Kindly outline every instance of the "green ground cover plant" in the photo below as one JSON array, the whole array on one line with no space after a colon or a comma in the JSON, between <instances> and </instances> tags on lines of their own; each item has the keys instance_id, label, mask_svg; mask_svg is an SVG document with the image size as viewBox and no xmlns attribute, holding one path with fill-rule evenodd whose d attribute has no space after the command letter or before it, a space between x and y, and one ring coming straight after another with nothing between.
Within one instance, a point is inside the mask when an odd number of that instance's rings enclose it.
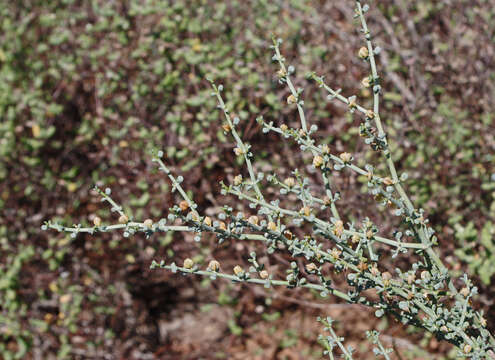
<instances>
[{"instance_id":1,"label":"green ground cover plant","mask_svg":"<svg viewBox=\"0 0 495 360\"><path fill-rule=\"evenodd\" d=\"M273 47L279 82L290 90L283 106L296 108L300 123L298 127L267 121L261 116L256 119L265 133L275 133L296 143L301 151L303 162L309 160L312 166L293 170L291 176L281 179L275 174L265 174L255 166L254 148L243 140L238 128L242 118L233 113L222 97L223 87L212 80L213 96L225 118L222 128L226 137L231 136L234 141L234 153L246 167L247 173L235 175L228 184L222 182L222 195L234 195L249 208L241 213L226 205L215 221L209 216L200 214L192 196L182 186L184 179L181 175L175 176L164 160L164 151L158 150L153 153L153 160L172 182L172 191L180 195L180 203L171 208L168 216L157 221L149 219L139 221L113 200L110 189L97 190L103 201L108 202L119 217L118 224L104 225L99 217L93 217L93 226L68 227L49 221L42 227L70 233L74 239L80 233L96 233L122 229L124 238L142 232L148 237L157 232L183 231L196 233L195 240L199 243L206 233L214 233L220 244L230 239L265 242L267 254L287 252L294 260L286 270L286 279L274 279L268 266L259 262L257 252L250 253L248 269L237 264L232 272L224 272L220 261L212 259L203 271L192 258L186 258L181 265L154 260L151 268L163 268L184 274L194 274L268 286L282 285L290 288L301 287L318 291L323 298L332 295L350 303L362 304L374 308L376 316L393 315L403 323L422 328L458 347L458 356L480 359L493 355L494 341L486 327L487 322L482 313L473 308L471 301L477 294L477 289L465 274L462 278L462 286L453 278L435 250L437 239L422 208L415 207L405 189L408 177L405 172L398 173L393 159L400 149L390 146L382 121L380 103L383 91L375 60L381 50L374 45L365 17L369 7L357 0L355 13L364 37L364 46L359 49L358 57L369 64L369 73L360 83L372 92L372 108L361 106L356 95L345 96L342 90L331 88L331 82L314 73L308 74L327 94L328 100L344 103L352 118L359 118L359 134L385 166L372 166L367 159L361 161L348 152L334 153L331 148L317 137L319 127L307 121L307 106L302 88L296 88L292 80L296 73L295 67L288 64L280 50L281 40L274 38ZM399 219L399 225L388 235L367 216L346 219L339 211L345 200L335 188L333 176L351 171L364 178L368 193L384 208L392 208L392 215ZM331 318L320 318L329 334L320 337L329 358L339 354L348 359L353 358L352 351L334 331ZM388 249L392 260L405 256L415 259L408 268L397 267L394 274L381 270ZM383 347L375 330L366 334L375 346L375 354L388 359L390 350ZM343 276L348 284L343 288L335 287L329 273ZM322 187L318 190L307 172L321 177ZM277 197L291 197L291 208L283 207Z\"/></svg>"}]
</instances>

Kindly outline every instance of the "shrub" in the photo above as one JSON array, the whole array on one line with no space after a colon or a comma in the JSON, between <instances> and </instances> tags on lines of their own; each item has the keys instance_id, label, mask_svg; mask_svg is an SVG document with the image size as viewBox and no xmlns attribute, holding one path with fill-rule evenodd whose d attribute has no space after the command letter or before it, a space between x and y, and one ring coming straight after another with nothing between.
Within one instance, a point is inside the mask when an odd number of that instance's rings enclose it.
<instances>
[{"instance_id":1,"label":"shrub","mask_svg":"<svg viewBox=\"0 0 495 360\"><path fill-rule=\"evenodd\" d=\"M332 295L350 303L361 304L374 308L376 316L392 315L402 322L424 329L456 346L459 356L482 360L494 355L495 341L487 329L483 314L472 307L471 301L478 291L466 275L455 281L434 249L437 240L423 209L415 207L404 188L408 174L397 172L380 113L381 86L375 59L381 49L372 45L372 36L364 16L369 7L356 0L355 15L360 24L365 42L357 54L360 59L369 63L370 73L361 83L372 90L373 104L371 110L359 104L356 96L347 97L327 84L322 76L310 72L307 76L328 93L328 99L344 103L352 115L360 118L359 134L384 163L387 174L382 174L382 170L367 163L362 165L348 152L334 153L327 144L319 143L316 135L318 127L307 122L302 88L295 88L292 78L295 73L294 65L288 66L280 51L281 39L273 39L274 60L278 65L277 77L289 90L285 106L297 108L300 122L299 129L265 120L260 115L257 119L265 134L271 132L296 142L303 154L308 154L312 165L308 168L322 178L323 188L318 190L303 170L295 169L290 177L282 179L275 174L266 175L255 167L251 145L243 141L238 128L241 119L232 113L222 97L223 85L217 85L211 79L212 93L225 117L223 128L225 135L230 135L235 142L234 153L246 164L247 176L236 175L231 183L221 183L222 195L230 195L249 204L249 214L234 211L231 206L224 206L216 221L199 213L197 205L181 185L183 176L175 176L163 160L163 151L154 151L152 159L172 182L172 192L177 192L182 200L171 208L167 219L139 221L126 214L123 208L112 199L110 189L95 189L119 216L117 224L105 225L97 217L92 227L74 226L68 227L48 221L42 227L70 233L74 238L79 233L93 233L121 230L126 238L142 231L148 237L157 232L183 231L196 233L195 240L199 242L205 233L214 233L220 244L229 239L259 241L264 243L268 254L278 251L288 253L292 258L304 260L304 266L291 262L284 280L278 279L259 261L256 252L250 253L249 266L236 265L231 272L224 271L220 262L213 259L204 270L189 257L181 264L152 261L151 269L160 268L176 272L228 279L234 282L259 284L268 287L274 286L299 287L316 290L324 297ZM345 172L354 173L367 179L368 192L376 201L401 221L391 236L380 235L379 227L368 217L346 220L339 210L341 198L333 183L333 176ZM336 351L345 358L352 359L352 349L343 345L343 339L334 332L331 318L318 318L329 334L319 337L326 349L325 353L332 359ZM408 255L412 264L406 269L397 266L394 274L383 270L387 250L393 260ZM368 331L367 336L375 346L375 355L388 359L391 349L383 348L377 331ZM267 192L268 186L277 190L281 198L295 195L296 202L287 207ZM329 272L344 276L348 287L338 288L330 279Z\"/></svg>"}]
</instances>

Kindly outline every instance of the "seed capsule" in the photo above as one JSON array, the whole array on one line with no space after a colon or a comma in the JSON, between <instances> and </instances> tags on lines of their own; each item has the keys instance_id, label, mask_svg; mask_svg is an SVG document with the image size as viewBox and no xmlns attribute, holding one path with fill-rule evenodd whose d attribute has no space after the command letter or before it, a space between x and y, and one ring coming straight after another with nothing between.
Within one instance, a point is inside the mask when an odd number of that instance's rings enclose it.
<instances>
[{"instance_id":1,"label":"seed capsule","mask_svg":"<svg viewBox=\"0 0 495 360\"><path fill-rule=\"evenodd\" d=\"M227 228L226 229L226 224L222 221L219 222L219 227L220 229L225 231Z\"/></svg>"},{"instance_id":2,"label":"seed capsule","mask_svg":"<svg viewBox=\"0 0 495 360\"><path fill-rule=\"evenodd\" d=\"M226 132L230 132L231 130L231 126L227 123L226 123L222 125L223 130Z\"/></svg>"},{"instance_id":3,"label":"seed capsule","mask_svg":"<svg viewBox=\"0 0 495 360\"><path fill-rule=\"evenodd\" d=\"M468 354L469 353L471 352L472 348L472 346L468 344L466 344L463 348L464 353Z\"/></svg>"}]
</instances>

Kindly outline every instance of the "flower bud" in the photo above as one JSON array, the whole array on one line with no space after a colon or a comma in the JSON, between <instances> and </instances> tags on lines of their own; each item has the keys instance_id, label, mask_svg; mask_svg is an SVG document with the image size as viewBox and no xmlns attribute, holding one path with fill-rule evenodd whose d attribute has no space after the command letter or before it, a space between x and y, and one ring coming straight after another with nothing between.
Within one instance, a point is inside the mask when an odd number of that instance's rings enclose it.
<instances>
[{"instance_id":1,"label":"flower bud","mask_svg":"<svg viewBox=\"0 0 495 360\"><path fill-rule=\"evenodd\" d=\"M277 71L277 76L280 78L284 78L287 74L286 70L282 68Z\"/></svg>"},{"instance_id":2,"label":"flower bud","mask_svg":"<svg viewBox=\"0 0 495 360\"><path fill-rule=\"evenodd\" d=\"M226 229L226 224L222 221L220 221L219 224L219 228L222 230L226 231L227 227Z\"/></svg>"},{"instance_id":3,"label":"flower bud","mask_svg":"<svg viewBox=\"0 0 495 360\"><path fill-rule=\"evenodd\" d=\"M194 261L192 259L188 258L187 257L184 261L183 266L186 269L192 269L192 268L194 265Z\"/></svg>"},{"instance_id":4,"label":"flower bud","mask_svg":"<svg viewBox=\"0 0 495 360\"><path fill-rule=\"evenodd\" d=\"M330 251L331 256L332 256L336 259L338 259L340 256L342 252L338 249L337 248L333 248L331 252Z\"/></svg>"},{"instance_id":5,"label":"flower bud","mask_svg":"<svg viewBox=\"0 0 495 360\"><path fill-rule=\"evenodd\" d=\"M225 132L229 132L231 131L231 127L228 123L224 123L222 126L222 127Z\"/></svg>"},{"instance_id":6,"label":"flower bud","mask_svg":"<svg viewBox=\"0 0 495 360\"><path fill-rule=\"evenodd\" d=\"M288 126L286 124L282 124L280 127L280 129L284 132L288 130Z\"/></svg>"},{"instance_id":7,"label":"flower bud","mask_svg":"<svg viewBox=\"0 0 495 360\"><path fill-rule=\"evenodd\" d=\"M245 152L245 151L239 147L235 147L234 150L235 155L240 156L246 153Z\"/></svg>"},{"instance_id":8,"label":"flower bud","mask_svg":"<svg viewBox=\"0 0 495 360\"><path fill-rule=\"evenodd\" d=\"M366 88L370 87L370 78L368 77L366 77L362 79L361 82L362 86Z\"/></svg>"},{"instance_id":9,"label":"flower bud","mask_svg":"<svg viewBox=\"0 0 495 360\"><path fill-rule=\"evenodd\" d=\"M262 270L259 274L260 278L263 279L267 279L269 276L269 274L266 270Z\"/></svg>"},{"instance_id":10,"label":"flower bud","mask_svg":"<svg viewBox=\"0 0 495 360\"><path fill-rule=\"evenodd\" d=\"M464 353L468 354L469 353L471 352L472 348L472 346L468 344L466 344L463 348Z\"/></svg>"},{"instance_id":11,"label":"flower bud","mask_svg":"<svg viewBox=\"0 0 495 360\"><path fill-rule=\"evenodd\" d=\"M270 221L267 226L268 229L272 231L276 231L277 229L277 225L272 221Z\"/></svg>"},{"instance_id":12,"label":"flower bud","mask_svg":"<svg viewBox=\"0 0 495 360\"><path fill-rule=\"evenodd\" d=\"M330 149L328 145L325 144L321 146L321 149L324 154L328 154L330 153Z\"/></svg>"}]
</instances>

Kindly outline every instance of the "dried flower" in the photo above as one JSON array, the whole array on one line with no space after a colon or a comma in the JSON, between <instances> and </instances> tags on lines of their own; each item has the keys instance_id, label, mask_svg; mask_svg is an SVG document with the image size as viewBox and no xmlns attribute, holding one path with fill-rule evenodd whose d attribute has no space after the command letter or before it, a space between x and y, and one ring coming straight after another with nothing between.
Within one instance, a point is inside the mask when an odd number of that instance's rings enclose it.
<instances>
[{"instance_id":1,"label":"dried flower","mask_svg":"<svg viewBox=\"0 0 495 360\"><path fill-rule=\"evenodd\" d=\"M325 144L321 146L321 149L324 154L328 154L330 153L330 149L328 145L326 144Z\"/></svg>"},{"instance_id":2,"label":"dried flower","mask_svg":"<svg viewBox=\"0 0 495 360\"><path fill-rule=\"evenodd\" d=\"M231 131L231 127L228 123L224 123L222 126L222 127L225 132L229 132Z\"/></svg>"},{"instance_id":3,"label":"dried flower","mask_svg":"<svg viewBox=\"0 0 495 360\"><path fill-rule=\"evenodd\" d=\"M331 252L329 253L336 259L338 259L342 253L343 252L336 248L333 248Z\"/></svg>"},{"instance_id":4,"label":"dried flower","mask_svg":"<svg viewBox=\"0 0 495 360\"><path fill-rule=\"evenodd\" d=\"M363 272L368 269L368 264L366 262L362 261L358 264L357 268L362 272Z\"/></svg>"}]
</instances>

